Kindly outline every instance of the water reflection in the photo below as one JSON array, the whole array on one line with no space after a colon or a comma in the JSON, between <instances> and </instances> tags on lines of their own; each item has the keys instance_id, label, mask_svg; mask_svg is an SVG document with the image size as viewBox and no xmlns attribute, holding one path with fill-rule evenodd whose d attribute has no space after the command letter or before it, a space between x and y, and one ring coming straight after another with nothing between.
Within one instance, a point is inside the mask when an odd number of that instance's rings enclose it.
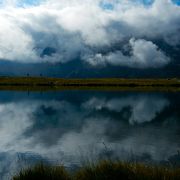
<instances>
[{"instance_id":1,"label":"water reflection","mask_svg":"<svg viewBox=\"0 0 180 180\"><path fill-rule=\"evenodd\" d=\"M139 123L149 122L156 118L157 113L160 113L165 107L169 105L169 103L167 99L160 97L156 96L138 95L133 95L135 96L121 97L123 98L105 99L99 99L95 97L90 99L88 102L84 103L84 107L87 109L93 109L97 111L102 110L103 108L108 110L111 111L118 112L124 114L125 117L128 116L127 118L130 124L136 124L134 123L141 124Z\"/></svg>"},{"instance_id":2,"label":"water reflection","mask_svg":"<svg viewBox=\"0 0 180 180\"><path fill-rule=\"evenodd\" d=\"M8 92L0 92L0 124L0 176L6 180L9 175L9 169L13 171L17 170L17 163L19 168L40 160L56 163L62 163L69 167L76 166L85 159L91 160L105 158L111 158L127 160L133 159L141 161L156 162L178 159L176 154L180 147L180 113L178 108L180 95L178 93L174 94L150 93L120 93L84 92L73 91L69 92L49 93L45 94L31 93L28 97L26 93Z\"/></svg>"}]
</instances>

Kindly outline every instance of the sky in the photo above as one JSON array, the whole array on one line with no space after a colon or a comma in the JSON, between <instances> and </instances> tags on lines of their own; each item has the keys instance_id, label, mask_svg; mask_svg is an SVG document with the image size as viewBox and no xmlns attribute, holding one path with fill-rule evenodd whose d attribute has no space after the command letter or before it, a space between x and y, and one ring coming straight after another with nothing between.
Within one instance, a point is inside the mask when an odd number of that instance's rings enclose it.
<instances>
[{"instance_id":1,"label":"sky","mask_svg":"<svg viewBox=\"0 0 180 180\"><path fill-rule=\"evenodd\" d=\"M178 54L180 46L180 1L178 0L87 0L0 0L0 62L3 61L11 62L40 64L43 63L58 64L60 63L65 64L69 62L79 60L87 66L95 68L112 66L117 67L124 67L140 69L157 68L165 67L174 62L178 63L179 56ZM176 56L174 59L174 53Z\"/></svg>"}]
</instances>

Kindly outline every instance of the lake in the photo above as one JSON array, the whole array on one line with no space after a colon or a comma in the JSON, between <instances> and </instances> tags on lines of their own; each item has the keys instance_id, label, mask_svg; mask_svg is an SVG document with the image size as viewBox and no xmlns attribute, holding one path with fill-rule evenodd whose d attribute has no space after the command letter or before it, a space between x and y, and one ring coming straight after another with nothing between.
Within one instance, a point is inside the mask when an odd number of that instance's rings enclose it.
<instances>
[{"instance_id":1,"label":"lake","mask_svg":"<svg viewBox=\"0 0 180 180\"><path fill-rule=\"evenodd\" d=\"M142 162L146 163L165 164L169 164L175 166L180 166L180 93L154 92L138 92L94 91L84 91L73 90L69 91L33 92L0 91L0 175L1 179L5 180L9 178L23 167L27 167L36 163L40 162L56 164L63 164L68 168L73 170L84 163L90 162L94 162L101 159L110 159Z\"/></svg>"}]
</instances>

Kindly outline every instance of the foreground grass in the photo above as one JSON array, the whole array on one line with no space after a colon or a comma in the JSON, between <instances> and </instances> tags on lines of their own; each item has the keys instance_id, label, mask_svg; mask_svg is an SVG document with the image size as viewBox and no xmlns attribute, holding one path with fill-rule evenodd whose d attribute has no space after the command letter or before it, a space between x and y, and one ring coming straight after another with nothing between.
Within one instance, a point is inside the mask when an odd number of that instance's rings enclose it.
<instances>
[{"instance_id":1,"label":"foreground grass","mask_svg":"<svg viewBox=\"0 0 180 180\"><path fill-rule=\"evenodd\" d=\"M102 161L97 164L91 165L86 166L81 168L74 173L70 173L63 168L62 166L56 167L51 167L42 165L37 165L34 167L26 170L22 170L18 175L13 178L13 180L42 180L40 179L47 180L172 180L179 180L180 178L180 169L173 169L165 167L149 166L143 164L133 163L116 162L108 161Z\"/></svg>"},{"instance_id":2,"label":"foreground grass","mask_svg":"<svg viewBox=\"0 0 180 180\"><path fill-rule=\"evenodd\" d=\"M180 79L175 78L169 79L132 79L114 78L110 78L78 79L68 79L58 78L36 77L0 77L0 90L35 90L39 91L44 90L59 90L76 89L80 89L84 90L88 89L101 90L134 90L161 91L180 91Z\"/></svg>"},{"instance_id":3,"label":"foreground grass","mask_svg":"<svg viewBox=\"0 0 180 180\"><path fill-rule=\"evenodd\" d=\"M32 168L26 169L27 170L22 170L17 176L13 177L13 180L71 180L71 178L70 176L63 166L52 167L43 165L44 164L41 164L37 165Z\"/></svg>"}]
</instances>

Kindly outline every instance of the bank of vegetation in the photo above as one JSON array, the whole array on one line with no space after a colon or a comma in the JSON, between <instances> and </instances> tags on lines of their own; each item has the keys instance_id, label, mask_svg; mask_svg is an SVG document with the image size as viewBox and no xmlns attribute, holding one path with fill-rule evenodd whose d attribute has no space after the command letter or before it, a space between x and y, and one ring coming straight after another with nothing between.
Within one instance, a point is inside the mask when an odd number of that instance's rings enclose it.
<instances>
[{"instance_id":1,"label":"bank of vegetation","mask_svg":"<svg viewBox=\"0 0 180 180\"><path fill-rule=\"evenodd\" d=\"M85 89L106 90L135 90L160 91L180 91L180 79L176 78L166 79L131 79L125 78L127 79L121 78L104 78L84 79L71 79L40 77L0 77L0 90L41 90L57 90L76 89L80 89L87 90Z\"/></svg>"}]
</instances>

